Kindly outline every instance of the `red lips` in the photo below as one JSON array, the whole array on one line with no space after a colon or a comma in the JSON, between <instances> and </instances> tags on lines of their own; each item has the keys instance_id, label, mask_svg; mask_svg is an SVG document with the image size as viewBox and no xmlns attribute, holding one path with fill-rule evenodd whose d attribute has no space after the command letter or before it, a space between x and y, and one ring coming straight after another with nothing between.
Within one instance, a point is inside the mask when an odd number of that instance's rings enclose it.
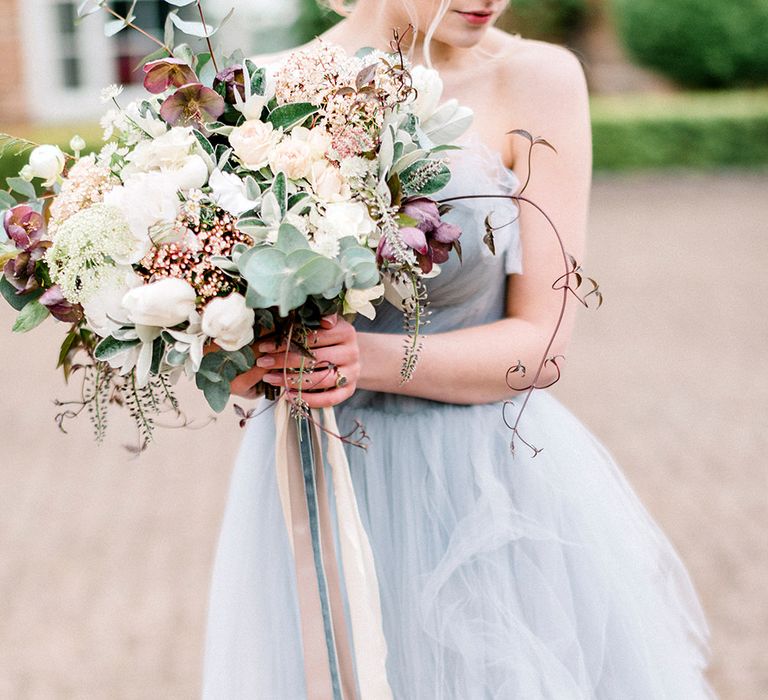
<instances>
[{"instance_id":1,"label":"red lips","mask_svg":"<svg viewBox=\"0 0 768 700\"><path fill-rule=\"evenodd\" d=\"M492 12L476 11L471 11L467 12L457 11L457 14L461 16L467 23L474 25L483 25L488 23L492 18L493 14Z\"/></svg>"}]
</instances>

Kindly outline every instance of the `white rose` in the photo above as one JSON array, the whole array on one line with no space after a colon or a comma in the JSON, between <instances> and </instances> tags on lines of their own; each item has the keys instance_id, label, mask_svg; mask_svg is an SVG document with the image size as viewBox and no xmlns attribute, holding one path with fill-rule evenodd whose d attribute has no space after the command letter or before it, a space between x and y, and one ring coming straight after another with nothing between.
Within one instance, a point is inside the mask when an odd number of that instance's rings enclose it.
<instances>
[{"instance_id":1,"label":"white rose","mask_svg":"<svg viewBox=\"0 0 768 700\"><path fill-rule=\"evenodd\" d=\"M38 177L45 180L44 185L46 188L52 186L63 172L65 164L65 157L59 146L49 145L43 145L35 147L30 154L29 161L29 168L27 172L33 177Z\"/></svg>"},{"instance_id":2,"label":"white rose","mask_svg":"<svg viewBox=\"0 0 768 700\"><path fill-rule=\"evenodd\" d=\"M296 127L291 130L291 139L300 141L305 143L309 146L312 159L317 160L324 159L326 154L331 146L331 137L325 129L319 128L309 129L305 127Z\"/></svg>"},{"instance_id":3,"label":"white rose","mask_svg":"<svg viewBox=\"0 0 768 700\"><path fill-rule=\"evenodd\" d=\"M272 124L255 119L246 121L241 125L233 129L229 138L230 143L235 153L245 166L253 170L257 170L267 165L270 153L280 140L281 132L275 131Z\"/></svg>"},{"instance_id":4,"label":"white rose","mask_svg":"<svg viewBox=\"0 0 768 700\"><path fill-rule=\"evenodd\" d=\"M368 212L367 206L361 202L333 202L325 206L325 215L316 223L323 231L334 234L338 239L348 236L354 236L359 242L375 231L375 225Z\"/></svg>"},{"instance_id":5,"label":"white rose","mask_svg":"<svg viewBox=\"0 0 768 700\"><path fill-rule=\"evenodd\" d=\"M213 299L205 306L202 316L202 330L204 334L212 338L224 351L235 351L253 342L254 338L253 326L255 317L254 310L246 306L245 298L238 293L233 293L226 297L218 297Z\"/></svg>"},{"instance_id":6,"label":"white rose","mask_svg":"<svg viewBox=\"0 0 768 700\"><path fill-rule=\"evenodd\" d=\"M312 151L308 143L297 138L285 139L273 149L269 156L269 165L274 173L283 172L290 180L297 180L308 176L312 165Z\"/></svg>"},{"instance_id":7,"label":"white rose","mask_svg":"<svg viewBox=\"0 0 768 700\"><path fill-rule=\"evenodd\" d=\"M385 289L384 284L378 284L373 287L361 290L357 289L348 289L345 295L343 313L358 313L372 320L375 318L376 312L375 308L371 302L380 298L384 295Z\"/></svg>"},{"instance_id":8,"label":"white rose","mask_svg":"<svg viewBox=\"0 0 768 700\"><path fill-rule=\"evenodd\" d=\"M350 188L341 174L340 170L325 160L319 160L312 163L309 176L309 180L316 195L322 200L329 202L344 200L348 200L351 195Z\"/></svg>"},{"instance_id":9,"label":"white rose","mask_svg":"<svg viewBox=\"0 0 768 700\"><path fill-rule=\"evenodd\" d=\"M135 324L162 328L171 327L186 321L195 310L196 292L186 281L176 278L164 278L157 281L131 289L123 296L122 305L127 312L128 320Z\"/></svg>"},{"instance_id":10,"label":"white rose","mask_svg":"<svg viewBox=\"0 0 768 700\"><path fill-rule=\"evenodd\" d=\"M422 122L428 119L434 113L438 106L443 92L443 83L437 71L422 65L416 65L411 71L413 86L417 91L417 95L411 105L412 111L419 117Z\"/></svg>"},{"instance_id":11,"label":"white rose","mask_svg":"<svg viewBox=\"0 0 768 700\"><path fill-rule=\"evenodd\" d=\"M208 167L205 160L200 156L195 154L186 157L182 164L179 168L165 170L160 171L173 182L177 190L181 190L185 191L204 187L208 180L209 174Z\"/></svg>"},{"instance_id":12,"label":"white rose","mask_svg":"<svg viewBox=\"0 0 768 700\"><path fill-rule=\"evenodd\" d=\"M214 201L221 207L233 215L238 216L258 205L258 200L252 200L248 198L245 184L236 174L223 172L216 168L211 174L209 181Z\"/></svg>"},{"instance_id":13,"label":"white rose","mask_svg":"<svg viewBox=\"0 0 768 700\"><path fill-rule=\"evenodd\" d=\"M193 150L196 143L191 127L175 127L152 139L139 142L127 158L139 171L148 171L160 169L174 169L182 167L187 158Z\"/></svg>"},{"instance_id":14,"label":"white rose","mask_svg":"<svg viewBox=\"0 0 768 700\"><path fill-rule=\"evenodd\" d=\"M122 305L123 298L128 291L144 284L144 280L134 272L130 265L118 270L114 280L82 304L89 328L102 337L106 337L129 321Z\"/></svg>"},{"instance_id":15,"label":"white rose","mask_svg":"<svg viewBox=\"0 0 768 700\"><path fill-rule=\"evenodd\" d=\"M118 208L124 216L136 241L136 248L128 259L115 259L120 264L132 264L138 262L149 250L152 244L149 231L151 227L159 223L169 223L176 219L180 205L176 184L160 172L135 174L126 180L124 185L116 187L105 194L104 203Z\"/></svg>"}]
</instances>

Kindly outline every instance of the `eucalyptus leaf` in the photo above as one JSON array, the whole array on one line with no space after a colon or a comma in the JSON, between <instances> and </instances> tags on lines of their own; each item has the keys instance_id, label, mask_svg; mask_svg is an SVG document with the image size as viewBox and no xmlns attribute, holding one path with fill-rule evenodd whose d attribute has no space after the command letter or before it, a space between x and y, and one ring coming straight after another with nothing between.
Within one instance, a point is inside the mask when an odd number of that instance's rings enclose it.
<instances>
[{"instance_id":1,"label":"eucalyptus leaf","mask_svg":"<svg viewBox=\"0 0 768 700\"><path fill-rule=\"evenodd\" d=\"M36 199L37 195L34 186L29 182L19 177L8 177L6 181L9 187L14 191L31 200Z\"/></svg>"},{"instance_id":2,"label":"eucalyptus leaf","mask_svg":"<svg viewBox=\"0 0 768 700\"><path fill-rule=\"evenodd\" d=\"M202 390L206 399L213 410L217 412L224 410L231 393L230 384L235 377L251 368L255 362L255 357L250 347L246 347L234 352L219 351L207 354L203 358L195 378L197 387Z\"/></svg>"},{"instance_id":3,"label":"eucalyptus leaf","mask_svg":"<svg viewBox=\"0 0 768 700\"><path fill-rule=\"evenodd\" d=\"M211 38L219 28L206 23L207 24L197 21L189 21L183 20L176 15L171 15L173 24L182 32L187 35L202 38Z\"/></svg>"},{"instance_id":4,"label":"eucalyptus leaf","mask_svg":"<svg viewBox=\"0 0 768 700\"><path fill-rule=\"evenodd\" d=\"M114 36L120 32L128 26L126 20L120 19L108 20L110 21L105 22L104 27L104 33L106 37L110 37Z\"/></svg>"},{"instance_id":5,"label":"eucalyptus leaf","mask_svg":"<svg viewBox=\"0 0 768 700\"><path fill-rule=\"evenodd\" d=\"M280 226L278 232L278 236L276 244L276 248L284 253L289 254L297 250L305 249L309 249L309 244L305 236L295 226L285 223Z\"/></svg>"},{"instance_id":6,"label":"eucalyptus leaf","mask_svg":"<svg viewBox=\"0 0 768 700\"><path fill-rule=\"evenodd\" d=\"M34 300L25 305L19 313L12 328L12 332L24 333L30 331L42 323L50 314L48 308L44 306L37 300Z\"/></svg>"},{"instance_id":7,"label":"eucalyptus leaf","mask_svg":"<svg viewBox=\"0 0 768 700\"><path fill-rule=\"evenodd\" d=\"M0 209L9 209L16 206L17 202L13 195L3 190L0 190Z\"/></svg>"},{"instance_id":8,"label":"eucalyptus leaf","mask_svg":"<svg viewBox=\"0 0 768 700\"><path fill-rule=\"evenodd\" d=\"M100 11L106 3L106 0L85 0L78 5L77 14L78 17L82 18Z\"/></svg>"}]
</instances>

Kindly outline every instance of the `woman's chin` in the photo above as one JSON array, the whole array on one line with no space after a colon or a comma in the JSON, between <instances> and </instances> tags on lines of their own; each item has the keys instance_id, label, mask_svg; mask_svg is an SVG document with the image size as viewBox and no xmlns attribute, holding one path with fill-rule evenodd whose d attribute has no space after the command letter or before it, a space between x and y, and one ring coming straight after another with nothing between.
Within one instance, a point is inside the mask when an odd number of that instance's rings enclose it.
<instances>
[{"instance_id":1,"label":"woman's chin","mask_svg":"<svg viewBox=\"0 0 768 700\"><path fill-rule=\"evenodd\" d=\"M434 41L455 48L471 48L479 44L484 37L489 27L484 26L470 29L463 28L443 27L438 29L433 38Z\"/></svg>"}]
</instances>

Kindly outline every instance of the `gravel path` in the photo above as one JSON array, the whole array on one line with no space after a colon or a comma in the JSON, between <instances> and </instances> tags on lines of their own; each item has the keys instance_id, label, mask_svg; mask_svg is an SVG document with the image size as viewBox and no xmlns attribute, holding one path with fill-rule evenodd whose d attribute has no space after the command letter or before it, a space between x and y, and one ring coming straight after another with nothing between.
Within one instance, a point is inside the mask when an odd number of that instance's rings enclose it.
<instances>
[{"instance_id":1,"label":"gravel path","mask_svg":"<svg viewBox=\"0 0 768 700\"><path fill-rule=\"evenodd\" d=\"M599 279L607 300L600 311L583 313L557 393L612 450L646 504L681 552L699 590L713 629L712 679L723 700L757 700L768 697L768 671L764 653L768 623L767 485L766 481L768 374L761 363L768 336L761 300L768 296L764 266L768 258L768 175L727 175L600 178L595 184L588 273ZM240 434L230 412L198 432L166 431L146 457L131 460L121 446L133 437L125 421L115 420L108 445L92 446L86 419L63 436L53 428L51 398L68 394L52 366L58 334L49 329L23 339L8 334L13 314L0 310L0 360L5 368L0 406L0 697L19 699L187 699L198 697L208 579L230 470ZM189 390L182 393L191 415L206 416L202 403Z\"/></svg>"}]
</instances>

